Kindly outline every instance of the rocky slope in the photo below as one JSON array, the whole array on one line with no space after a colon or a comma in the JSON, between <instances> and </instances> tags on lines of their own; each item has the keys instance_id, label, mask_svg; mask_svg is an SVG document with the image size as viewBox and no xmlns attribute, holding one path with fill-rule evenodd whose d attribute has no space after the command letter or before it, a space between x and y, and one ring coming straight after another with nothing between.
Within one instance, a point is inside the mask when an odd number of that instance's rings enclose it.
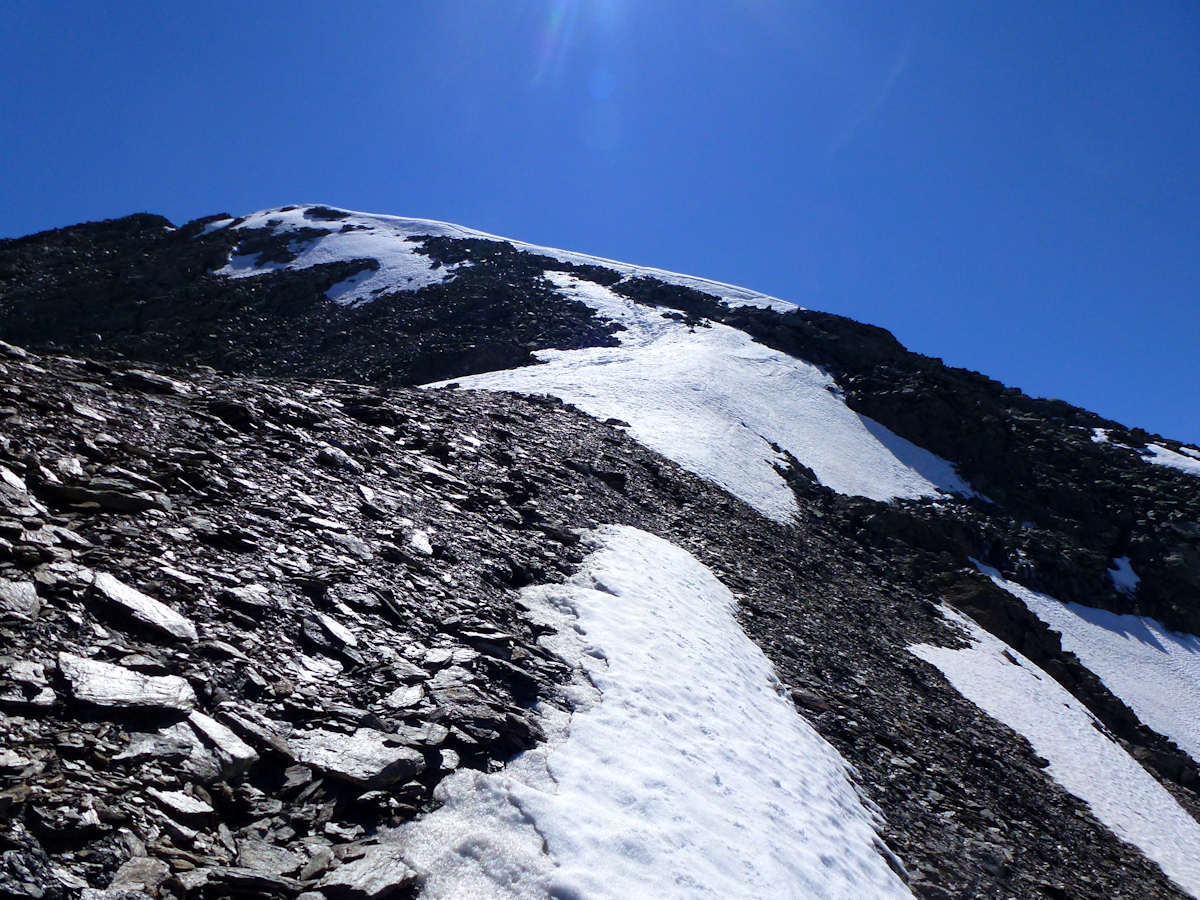
<instances>
[{"instance_id":1,"label":"rocky slope","mask_svg":"<svg viewBox=\"0 0 1200 900\"><path fill-rule=\"evenodd\" d=\"M567 665L546 648L518 600L521 587L563 580L583 558L579 531L603 522L633 525L688 549L739 596L741 624L774 663L800 711L856 768L863 793L883 811L880 833L917 896L1180 896L1179 887L1053 779L1027 740L972 705L909 647L967 643L938 611L943 601L968 614L1071 691L1188 811L1200 810L1196 761L1148 727L1023 604L974 570L972 557L1056 596L1200 631L1200 482L1186 472L1144 462L1146 445L1181 446L907 352L884 332L828 314L746 305L667 279L470 236L429 235L410 242L447 279L355 304L331 303L327 291L384 264L352 258L238 278L212 274L239 256L285 267L302 249L295 232L232 228L224 216L174 229L158 217L138 216L0 242L0 336L34 350L5 347L0 404L0 608L3 612L0 896L403 896L421 884L384 832L430 809L438 781L461 766L489 771L540 740L545 705L567 707ZM832 492L798 459L782 467L797 501L794 521L777 522L628 437L620 422L600 422L556 401L482 392L410 390L409 385L534 363L536 350L614 346L621 328L555 290L545 272L568 272L690 324L722 323L833 373L849 406L952 461L984 498L877 501ZM1135 591L1122 590L1107 572L1123 556L1142 579ZM338 210L306 208L316 230L347 218Z\"/></svg>"}]
</instances>

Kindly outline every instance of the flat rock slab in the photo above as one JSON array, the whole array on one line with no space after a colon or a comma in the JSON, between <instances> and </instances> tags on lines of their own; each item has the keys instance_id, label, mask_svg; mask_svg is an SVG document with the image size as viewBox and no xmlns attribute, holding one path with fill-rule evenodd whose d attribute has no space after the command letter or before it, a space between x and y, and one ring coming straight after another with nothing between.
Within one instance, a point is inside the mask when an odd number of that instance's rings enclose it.
<instances>
[{"instance_id":1,"label":"flat rock slab","mask_svg":"<svg viewBox=\"0 0 1200 900\"><path fill-rule=\"evenodd\" d=\"M394 739L382 732L367 728L360 728L350 735L321 730L294 733L286 740L296 761L313 767L331 777L369 788L380 788L409 778L425 770L424 755L410 747L393 745Z\"/></svg>"},{"instance_id":2,"label":"flat rock slab","mask_svg":"<svg viewBox=\"0 0 1200 900\"><path fill-rule=\"evenodd\" d=\"M93 578L93 585L97 593L110 603L121 608L135 620L153 629L180 640L195 642L198 637L195 625L187 618L161 602L121 582L109 574L96 572Z\"/></svg>"},{"instance_id":3,"label":"flat rock slab","mask_svg":"<svg viewBox=\"0 0 1200 900\"><path fill-rule=\"evenodd\" d=\"M40 601L32 581L15 581L0 579L0 616L9 615L24 619L31 619L37 616L40 607Z\"/></svg>"},{"instance_id":4,"label":"flat rock slab","mask_svg":"<svg viewBox=\"0 0 1200 900\"><path fill-rule=\"evenodd\" d=\"M224 777L232 777L245 771L259 758L257 752L227 727L209 716L197 710L189 712L188 721L194 730L212 746L221 762Z\"/></svg>"},{"instance_id":5,"label":"flat rock slab","mask_svg":"<svg viewBox=\"0 0 1200 900\"><path fill-rule=\"evenodd\" d=\"M62 652L58 654L59 669L70 685L72 694L76 700L98 706L112 708L154 708L187 712L195 706L196 698L193 690L186 680L177 676L148 676L123 667Z\"/></svg>"},{"instance_id":6,"label":"flat rock slab","mask_svg":"<svg viewBox=\"0 0 1200 900\"><path fill-rule=\"evenodd\" d=\"M320 884L320 888L327 896L352 900L383 900L396 894L413 883L418 874L406 864L396 847L379 845L367 848L365 855L334 870Z\"/></svg>"}]
</instances>

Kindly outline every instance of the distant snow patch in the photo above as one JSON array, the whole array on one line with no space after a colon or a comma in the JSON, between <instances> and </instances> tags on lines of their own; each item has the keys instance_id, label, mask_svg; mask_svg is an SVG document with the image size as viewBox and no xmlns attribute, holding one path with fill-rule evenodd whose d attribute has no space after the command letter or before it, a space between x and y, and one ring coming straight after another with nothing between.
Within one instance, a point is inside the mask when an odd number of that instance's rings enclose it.
<instances>
[{"instance_id":1,"label":"distant snow patch","mask_svg":"<svg viewBox=\"0 0 1200 900\"><path fill-rule=\"evenodd\" d=\"M622 324L618 347L539 351L535 354L544 364L453 379L460 387L554 395L599 418L616 417L630 423L633 437L695 473L714 481L771 518L787 522L797 511L794 495L776 467L787 461L770 444L774 443L813 470L821 483L839 492L882 500L935 496L944 491L970 495L972 491L947 462L847 408L834 381L813 365L757 343L742 331L719 324L694 329L663 314L669 310L639 304L604 287L563 273L549 272L545 276L567 297L586 303L604 318Z\"/></svg>"},{"instance_id":2,"label":"distant snow patch","mask_svg":"<svg viewBox=\"0 0 1200 900\"><path fill-rule=\"evenodd\" d=\"M1095 443L1108 443L1110 430L1098 427L1092 429L1091 440Z\"/></svg>"},{"instance_id":3,"label":"distant snow patch","mask_svg":"<svg viewBox=\"0 0 1200 900\"><path fill-rule=\"evenodd\" d=\"M1129 557L1124 556L1113 559L1113 567L1107 571L1109 576L1117 590L1123 593L1134 593L1141 579L1133 569Z\"/></svg>"},{"instance_id":4,"label":"distant snow patch","mask_svg":"<svg viewBox=\"0 0 1200 900\"><path fill-rule=\"evenodd\" d=\"M201 236L209 234L227 227L235 220L232 217L213 220L205 225L200 233Z\"/></svg>"},{"instance_id":5,"label":"distant snow patch","mask_svg":"<svg viewBox=\"0 0 1200 900\"><path fill-rule=\"evenodd\" d=\"M249 215L236 229L272 229L276 234L299 233L299 229L319 229L325 232L318 237L294 243L290 248L297 256L286 264L270 263L257 265L257 254L234 255L226 266L214 273L231 277L252 277L282 270L301 270L324 264L359 259L375 259L379 269L362 271L330 288L325 295L340 305L353 306L370 300L381 293L412 290L446 281L457 267L449 266L436 268L429 257L417 252L417 244L406 239L421 230L373 220L376 217L354 217L331 222L305 217L306 207L286 211L270 210ZM349 225L353 230L342 230Z\"/></svg>"},{"instance_id":6,"label":"distant snow patch","mask_svg":"<svg viewBox=\"0 0 1200 900\"><path fill-rule=\"evenodd\" d=\"M1024 737L1038 754L1049 761L1048 774L1068 791L1086 802L1095 816L1119 838L1136 846L1185 891L1200 897L1200 824L1185 812L1163 786L1102 730L1097 720L1073 696L1029 660L961 614L943 606L944 615L967 630L973 645L962 650L920 644L909 651L937 667L964 697Z\"/></svg>"},{"instance_id":7,"label":"distant snow patch","mask_svg":"<svg viewBox=\"0 0 1200 900\"><path fill-rule=\"evenodd\" d=\"M461 771L438 786L442 808L394 833L409 863L426 877L425 895L434 898L558 898L911 897L881 855L872 817L848 780L846 762L794 711L760 649L745 636L734 618L734 598L712 573L686 551L648 533L624 526L606 526L593 533L593 550L581 572L564 584L527 589L522 596L534 615L558 631L549 644L578 670L576 709L567 721L559 721L549 744L520 755L498 774Z\"/></svg>"},{"instance_id":8,"label":"distant snow patch","mask_svg":"<svg viewBox=\"0 0 1200 900\"><path fill-rule=\"evenodd\" d=\"M995 584L1019 599L1044 623L1061 634L1063 649L1076 655L1144 724L1169 738L1200 763L1200 637L1173 632L1153 618L1118 614L1074 603L1066 603L1003 578L994 568L979 567Z\"/></svg>"},{"instance_id":9,"label":"distant snow patch","mask_svg":"<svg viewBox=\"0 0 1200 900\"><path fill-rule=\"evenodd\" d=\"M1167 466L1192 475L1200 476L1200 458L1174 451L1164 446L1152 443L1147 445L1143 458L1148 462L1159 465Z\"/></svg>"}]
</instances>

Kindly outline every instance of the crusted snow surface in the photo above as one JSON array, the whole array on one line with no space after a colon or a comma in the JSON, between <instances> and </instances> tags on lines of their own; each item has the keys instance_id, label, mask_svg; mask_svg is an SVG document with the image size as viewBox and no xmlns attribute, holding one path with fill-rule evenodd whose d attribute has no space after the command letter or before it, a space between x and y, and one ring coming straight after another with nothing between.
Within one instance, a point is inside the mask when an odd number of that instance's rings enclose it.
<instances>
[{"instance_id":1,"label":"crusted snow surface","mask_svg":"<svg viewBox=\"0 0 1200 900\"><path fill-rule=\"evenodd\" d=\"M1033 663L963 615L944 607L944 615L967 630L972 643L967 649L955 649L925 645L912 646L909 651L937 667L964 697L1027 739L1037 753L1050 762L1046 772L1065 789L1086 802L1098 820L1120 838L1136 846L1185 891L1200 897L1200 823L1187 814L1160 784L1103 730L1103 726L1068 692Z\"/></svg>"},{"instance_id":2,"label":"crusted snow surface","mask_svg":"<svg viewBox=\"0 0 1200 900\"><path fill-rule=\"evenodd\" d=\"M1119 614L1074 603L1066 603L1003 578L994 568L978 566L997 585L1022 601L1038 618L1061 635L1063 650L1073 653L1089 669L1149 727L1172 740L1195 760L1200 761L1200 637L1173 632L1153 618Z\"/></svg>"},{"instance_id":3,"label":"crusted snow surface","mask_svg":"<svg viewBox=\"0 0 1200 900\"><path fill-rule=\"evenodd\" d=\"M633 437L692 471L719 484L766 515L787 522L797 510L795 496L776 467L787 461L772 443L812 469L821 483L841 493L881 500L934 496L943 491L972 494L951 464L846 407L833 380L811 364L756 343L742 331L719 324L694 328L665 316L662 309L639 304L604 287L564 273L551 272L546 275L565 296L582 301L606 318L624 325L618 347L538 351L542 364L448 380L463 387L554 395L599 418L617 418L628 423Z\"/></svg>"},{"instance_id":4,"label":"crusted snow surface","mask_svg":"<svg viewBox=\"0 0 1200 900\"><path fill-rule=\"evenodd\" d=\"M799 716L784 695L767 659L740 629L734 617L734 598L709 570L685 551L653 535L625 526L603 526L590 536L593 551L578 574L564 584L527 589L522 596L533 617L554 627L556 636L545 641L577 670L573 712L551 720L549 743L520 755L499 773L458 772L437 788L442 808L394 833L409 864L424 876L425 897L540 898L911 897L882 856L873 817L848 779L846 762Z\"/></svg>"},{"instance_id":5,"label":"crusted snow surface","mask_svg":"<svg viewBox=\"0 0 1200 900\"><path fill-rule=\"evenodd\" d=\"M326 234L293 247L300 255L286 265L268 264L257 266L257 255L235 256L215 274L237 277L260 275L281 269L306 269L317 264L369 257L379 261L380 268L327 291L328 298L346 306L366 302L381 293L415 289L447 280L454 267L432 268L430 258L417 252L416 243L408 239L429 236L482 239L509 243L518 249L573 264L605 266L627 277L651 277L717 296L731 306L751 305L785 311L797 309L795 304L748 289L701 278L513 240L445 222L345 211L346 218L331 220L306 215L312 206L302 206L289 209L272 209L250 214L236 228L270 228L281 234L301 228L326 230ZM230 223L223 220L206 228L206 232Z\"/></svg>"},{"instance_id":6,"label":"crusted snow surface","mask_svg":"<svg viewBox=\"0 0 1200 900\"><path fill-rule=\"evenodd\" d=\"M1161 445L1152 443L1147 445L1143 457L1148 462L1159 465L1167 466L1200 477L1200 458L1191 455L1192 451L1187 454L1175 451Z\"/></svg>"}]
</instances>

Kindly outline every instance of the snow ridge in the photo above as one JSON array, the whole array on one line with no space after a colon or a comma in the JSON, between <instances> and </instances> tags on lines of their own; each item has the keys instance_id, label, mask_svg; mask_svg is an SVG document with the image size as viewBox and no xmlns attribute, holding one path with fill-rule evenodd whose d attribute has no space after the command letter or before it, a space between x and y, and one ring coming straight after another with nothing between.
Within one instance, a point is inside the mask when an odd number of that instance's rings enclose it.
<instances>
[{"instance_id":1,"label":"snow ridge","mask_svg":"<svg viewBox=\"0 0 1200 900\"><path fill-rule=\"evenodd\" d=\"M1138 847L1185 891L1200 897L1200 860L1194 849L1200 845L1200 824L1183 810L1166 789L1109 736L1091 713L1044 671L965 616L943 606L943 615L966 630L973 644L964 650L918 644L909 651L937 667L964 697L1026 738L1038 754L1049 761L1048 774L1068 791L1086 802L1096 817L1118 837Z\"/></svg>"},{"instance_id":2,"label":"snow ridge","mask_svg":"<svg viewBox=\"0 0 1200 900\"><path fill-rule=\"evenodd\" d=\"M257 265L253 257L235 257L215 274L243 277L265 274L280 269L302 269L323 263L370 257L381 263L378 270L332 288L326 296L344 306L368 302L381 293L413 289L447 280L453 267L431 268L431 259L417 252L413 239L427 236L480 239L509 243L517 249L572 264L605 266L627 277L650 277L715 295L731 306L749 305L786 311L798 308L792 303L751 290L712 280L523 242L436 220L361 213L321 206L346 216L332 221L306 215L312 205L259 211L232 227L233 219L208 223L205 234L223 227L248 228L271 228L277 233L318 228L327 233L297 248L300 256L285 265Z\"/></svg>"},{"instance_id":3,"label":"snow ridge","mask_svg":"<svg viewBox=\"0 0 1200 900\"><path fill-rule=\"evenodd\" d=\"M575 710L548 745L520 756L499 773L460 772L437 789L444 807L395 834L410 864L425 876L425 896L620 898L816 897L840 898L912 896L881 855L871 815L848 780L846 762L794 711L760 649L743 634L733 615L734 598L709 570L680 547L632 527L605 526L592 535L593 551L580 572L565 584L530 588L523 595L534 615L558 629L551 646L580 672Z\"/></svg>"}]
</instances>

